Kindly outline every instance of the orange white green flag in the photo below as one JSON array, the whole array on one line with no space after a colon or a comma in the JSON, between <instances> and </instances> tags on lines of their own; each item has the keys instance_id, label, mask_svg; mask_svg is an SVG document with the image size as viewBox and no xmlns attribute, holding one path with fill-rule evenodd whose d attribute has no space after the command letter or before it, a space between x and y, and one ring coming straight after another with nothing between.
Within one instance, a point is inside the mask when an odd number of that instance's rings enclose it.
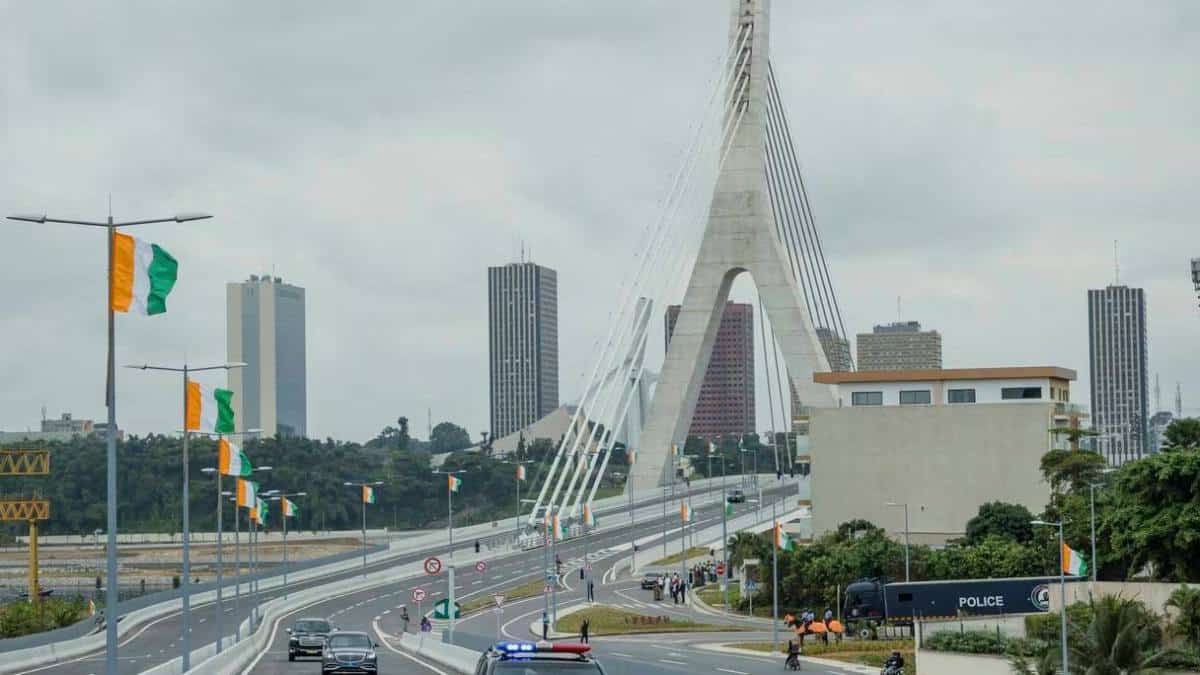
<instances>
[{"instance_id":1,"label":"orange white green flag","mask_svg":"<svg viewBox=\"0 0 1200 675\"><path fill-rule=\"evenodd\" d=\"M526 480L526 470L524 465L518 464L516 468L516 480L521 481Z\"/></svg>"},{"instance_id":2,"label":"orange white green flag","mask_svg":"<svg viewBox=\"0 0 1200 675\"><path fill-rule=\"evenodd\" d=\"M370 486L362 486L362 502L365 504L372 504L376 503L376 494L374 488Z\"/></svg>"},{"instance_id":3,"label":"orange white green flag","mask_svg":"<svg viewBox=\"0 0 1200 675\"><path fill-rule=\"evenodd\" d=\"M682 504L680 509L681 519L682 523L689 523L692 519L692 510L687 503Z\"/></svg>"},{"instance_id":4,"label":"orange white green flag","mask_svg":"<svg viewBox=\"0 0 1200 675\"><path fill-rule=\"evenodd\" d=\"M584 504L583 509L583 520L585 525L590 528L596 526L596 520L590 504Z\"/></svg>"},{"instance_id":5,"label":"orange white green flag","mask_svg":"<svg viewBox=\"0 0 1200 675\"><path fill-rule=\"evenodd\" d=\"M450 475L448 477L448 488L450 492L458 493L463 481L457 477L458 476Z\"/></svg>"},{"instance_id":6,"label":"orange white green flag","mask_svg":"<svg viewBox=\"0 0 1200 675\"><path fill-rule=\"evenodd\" d=\"M269 503L261 498L257 498L257 504L255 510L255 516L259 524L265 526L267 522L269 509Z\"/></svg>"},{"instance_id":7,"label":"orange white green flag","mask_svg":"<svg viewBox=\"0 0 1200 675\"><path fill-rule=\"evenodd\" d=\"M195 381L189 379L186 384L185 405L185 430L222 434L233 433L235 429L232 402L233 392L228 389L206 387Z\"/></svg>"},{"instance_id":8,"label":"orange white green flag","mask_svg":"<svg viewBox=\"0 0 1200 675\"><path fill-rule=\"evenodd\" d=\"M295 503L285 497L281 499L281 512L284 517L293 517L298 516L298 507L296 507Z\"/></svg>"},{"instance_id":9,"label":"orange white green flag","mask_svg":"<svg viewBox=\"0 0 1200 675\"><path fill-rule=\"evenodd\" d=\"M788 533L784 531L782 523L776 521L775 526L775 547L781 550L788 551L794 550L794 541Z\"/></svg>"},{"instance_id":10,"label":"orange white green flag","mask_svg":"<svg viewBox=\"0 0 1200 675\"><path fill-rule=\"evenodd\" d=\"M1062 560L1062 569L1064 574L1074 576L1086 576L1089 571L1087 563L1079 552L1074 550L1064 543L1061 550Z\"/></svg>"},{"instance_id":11,"label":"orange white green flag","mask_svg":"<svg viewBox=\"0 0 1200 675\"><path fill-rule=\"evenodd\" d=\"M145 315L166 313L166 299L177 281L178 263L172 256L159 246L122 233L114 233L112 241L112 272L110 306L113 311L127 314L130 310Z\"/></svg>"},{"instance_id":12,"label":"orange white green flag","mask_svg":"<svg viewBox=\"0 0 1200 675\"><path fill-rule=\"evenodd\" d=\"M223 438L218 442L219 454L219 471L222 475L231 476L250 476L253 470L248 458L242 450L227 439Z\"/></svg>"},{"instance_id":13,"label":"orange white green flag","mask_svg":"<svg viewBox=\"0 0 1200 675\"><path fill-rule=\"evenodd\" d=\"M259 487L257 483L253 481L243 479L239 479L237 485L237 506L245 508L254 509L257 504L257 492Z\"/></svg>"}]
</instances>

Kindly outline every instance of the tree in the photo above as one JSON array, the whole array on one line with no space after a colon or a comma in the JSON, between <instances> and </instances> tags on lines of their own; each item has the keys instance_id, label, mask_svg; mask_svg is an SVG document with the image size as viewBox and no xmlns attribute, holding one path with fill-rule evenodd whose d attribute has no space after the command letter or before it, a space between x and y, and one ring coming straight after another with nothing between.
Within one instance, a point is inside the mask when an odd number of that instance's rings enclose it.
<instances>
[{"instance_id":1,"label":"tree","mask_svg":"<svg viewBox=\"0 0 1200 675\"><path fill-rule=\"evenodd\" d=\"M997 536L1021 543L1029 543L1033 538L1032 514L1025 506L997 501L983 504L979 509L978 514L966 524L966 543L977 544L989 537Z\"/></svg>"},{"instance_id":2,"label":"tree","mask_svg":"<svg viewBox=\"0 0 1200 675\"><path fill-rule=\"evenodd\" d=\"M1200 587L1190 587L1186 584L1174 590L1164 606L1176 609L1176 617L1171 624L1171 633L1183 638L1194 653L1200 657Z\"/></svg>"},{"instance_id":3,"label":"tree","mask_svg":"<svg viewBox=\"0 0 1200 675\"><path fill-rule=\"evenodd\" d=\"M1106 460L1097 453L1089 451L1051 450L1042 457L1040 467L1044 477L1056 493L1066 486L1073 490L1085 489L1089 484L1099 480L1106 465Z\"/></svg>"},{"instance_id":4,"label":"tree","mask_svg":"<svg viewBox=\"0 0 1200 675\"><path fill-rule=\"evenodd\" d=\"M1092 618L1086 629L1076 629L1074 640L1070 640L1071 672L1081 675L1118 675L1150 672L1163 654L1158 649L1161 639L1157 618L1139 602L1116 596L1106 596L1091 602Z\"/></svg>"},{"instance_id":5,"label":"tree","mask_svg":"<svg viewBox=\"0 0 1200 675\"><path fill-rule=\"evenodd\" d=\"M465 429L447 421L434 426L431 432L430 440L431 452L436 453L451 452L469 447L472 445L469 433Z\"/></svg>"},{"instance_id":6,"label":"tree","mask_svg":"<svg viewBox=\"0 0 1200 675\"><path fill-rule=\"evenodd\" d=\"M1112 506L1103 516L1104 531L1110 533L1110 545L1113 556L1126 559L1135 571L1149 563L1154 577L1165 580L1194 581L1200 579L1200 512L1197 495L1200 491L1200 450L1179 450L1155 454L1126 464L1115 474L1108 490Z\"/></svg>"},{"instance_id":7,"label":"tree","mask_svg":"<svg viewBox=\"0 0 1200 675\"><path fill-rule=\"evenodd\" d=\"M1200 449L1200 418L1181 418L1173 421L1164 432L1164 439L1163 450Z\"/></svg>"}]
</instances>

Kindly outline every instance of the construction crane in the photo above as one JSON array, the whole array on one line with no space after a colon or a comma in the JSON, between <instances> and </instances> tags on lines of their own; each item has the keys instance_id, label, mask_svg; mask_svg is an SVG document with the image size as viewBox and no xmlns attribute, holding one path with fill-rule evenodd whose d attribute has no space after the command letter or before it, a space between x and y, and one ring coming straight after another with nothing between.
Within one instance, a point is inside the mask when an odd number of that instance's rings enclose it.
<instances>
[{"instance_id":1,"label":"construction crane","mask_svg":"<svg viewBox=\"0 0 1200 675\"><path fill-rule=\"evenodd\" d=\"M26 522L29 526L30 557L28 577L29 581L29 602L40 603L38 547L38 522L50 519L50 502L36 494L31 497L14 499L0 498L0 522ZM45 476L50 474L50 452L44 449L0 449L0 476L14 477L37 476Z\"/></svg>"}]
</instances>

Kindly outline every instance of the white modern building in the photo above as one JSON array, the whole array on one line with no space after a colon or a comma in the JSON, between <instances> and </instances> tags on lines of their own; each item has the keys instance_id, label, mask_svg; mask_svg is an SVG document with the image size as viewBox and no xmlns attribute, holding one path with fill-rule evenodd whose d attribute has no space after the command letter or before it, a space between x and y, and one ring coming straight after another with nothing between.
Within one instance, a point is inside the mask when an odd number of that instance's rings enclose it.
<instances>
[{"instance_id":1,"label":"white modern building","mask_svg":"<svg viewBox=\"0 0 1200 675\"><path fill-rule=\"evenodd\" d=\"M862 518L903 536L904 508L887 504L908 505L910 534L914 542L941 544L965 533L965 524L985 502L997 501L1023 504L1036 513L1043 509L1050 493L1039 469L1041 457L1054 447L1066 448L1068 440L1050 429L1081 426L1086 414L1070 403L1070 382L1076 378L1075 371L1057 367L991 368L815 373L815 382L838 386L840 408L811 410L808 442L811 459L814 531L818 536L849 520Z\"/></svg>"},{"instance_id":2,"label":"white modern building","mask_svg":"<svg viewBox=\"0 0 1200 675\"><path fill-rule=\"evenodd\" d=\"M279 277L251 275L247 281L227 283L227 355L230 362L246 362L247 368L229 370L228 383L234 394L233 403L238 429L262 429L264 436L306 436L306 348L305 289L286 283Z\"/></svg>"}]
</instances>

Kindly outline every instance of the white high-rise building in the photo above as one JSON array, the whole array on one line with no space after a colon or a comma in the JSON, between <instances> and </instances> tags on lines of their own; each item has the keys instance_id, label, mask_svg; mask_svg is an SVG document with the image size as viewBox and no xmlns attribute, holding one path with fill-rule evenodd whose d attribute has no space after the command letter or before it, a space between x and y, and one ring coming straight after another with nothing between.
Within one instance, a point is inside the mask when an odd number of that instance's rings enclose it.
<instances>
[{"instance_id":1,"label":"white high-rise building","mask_svg":"<svg viewBox=\"0 0 1200 675\"><path fill-rule=\"evenodd\" d=\"M1113 285L1105 288L1088 290L1089 352L1092 421L1097 434L1095 448L1114 466L1141 457L1151 450L1148 433L1148 363L1145 301L1143 289Z\"/></svg>"},{"instance_id":2,"label":"white high-rise building","mask_svg":"<svg viewBox=\"0 0 1200 675\"><path fill-rule=\"evenodd\" d=\"M239 429L262 429L264 436L306 436L306 377L305 292L304 288L284 283L280 277L251 275L247 281L227 283L227 353L229 362L247 362L247 368L229 370L228 385L234 392L233 404Z\"/></svg>"}]
</instances>

